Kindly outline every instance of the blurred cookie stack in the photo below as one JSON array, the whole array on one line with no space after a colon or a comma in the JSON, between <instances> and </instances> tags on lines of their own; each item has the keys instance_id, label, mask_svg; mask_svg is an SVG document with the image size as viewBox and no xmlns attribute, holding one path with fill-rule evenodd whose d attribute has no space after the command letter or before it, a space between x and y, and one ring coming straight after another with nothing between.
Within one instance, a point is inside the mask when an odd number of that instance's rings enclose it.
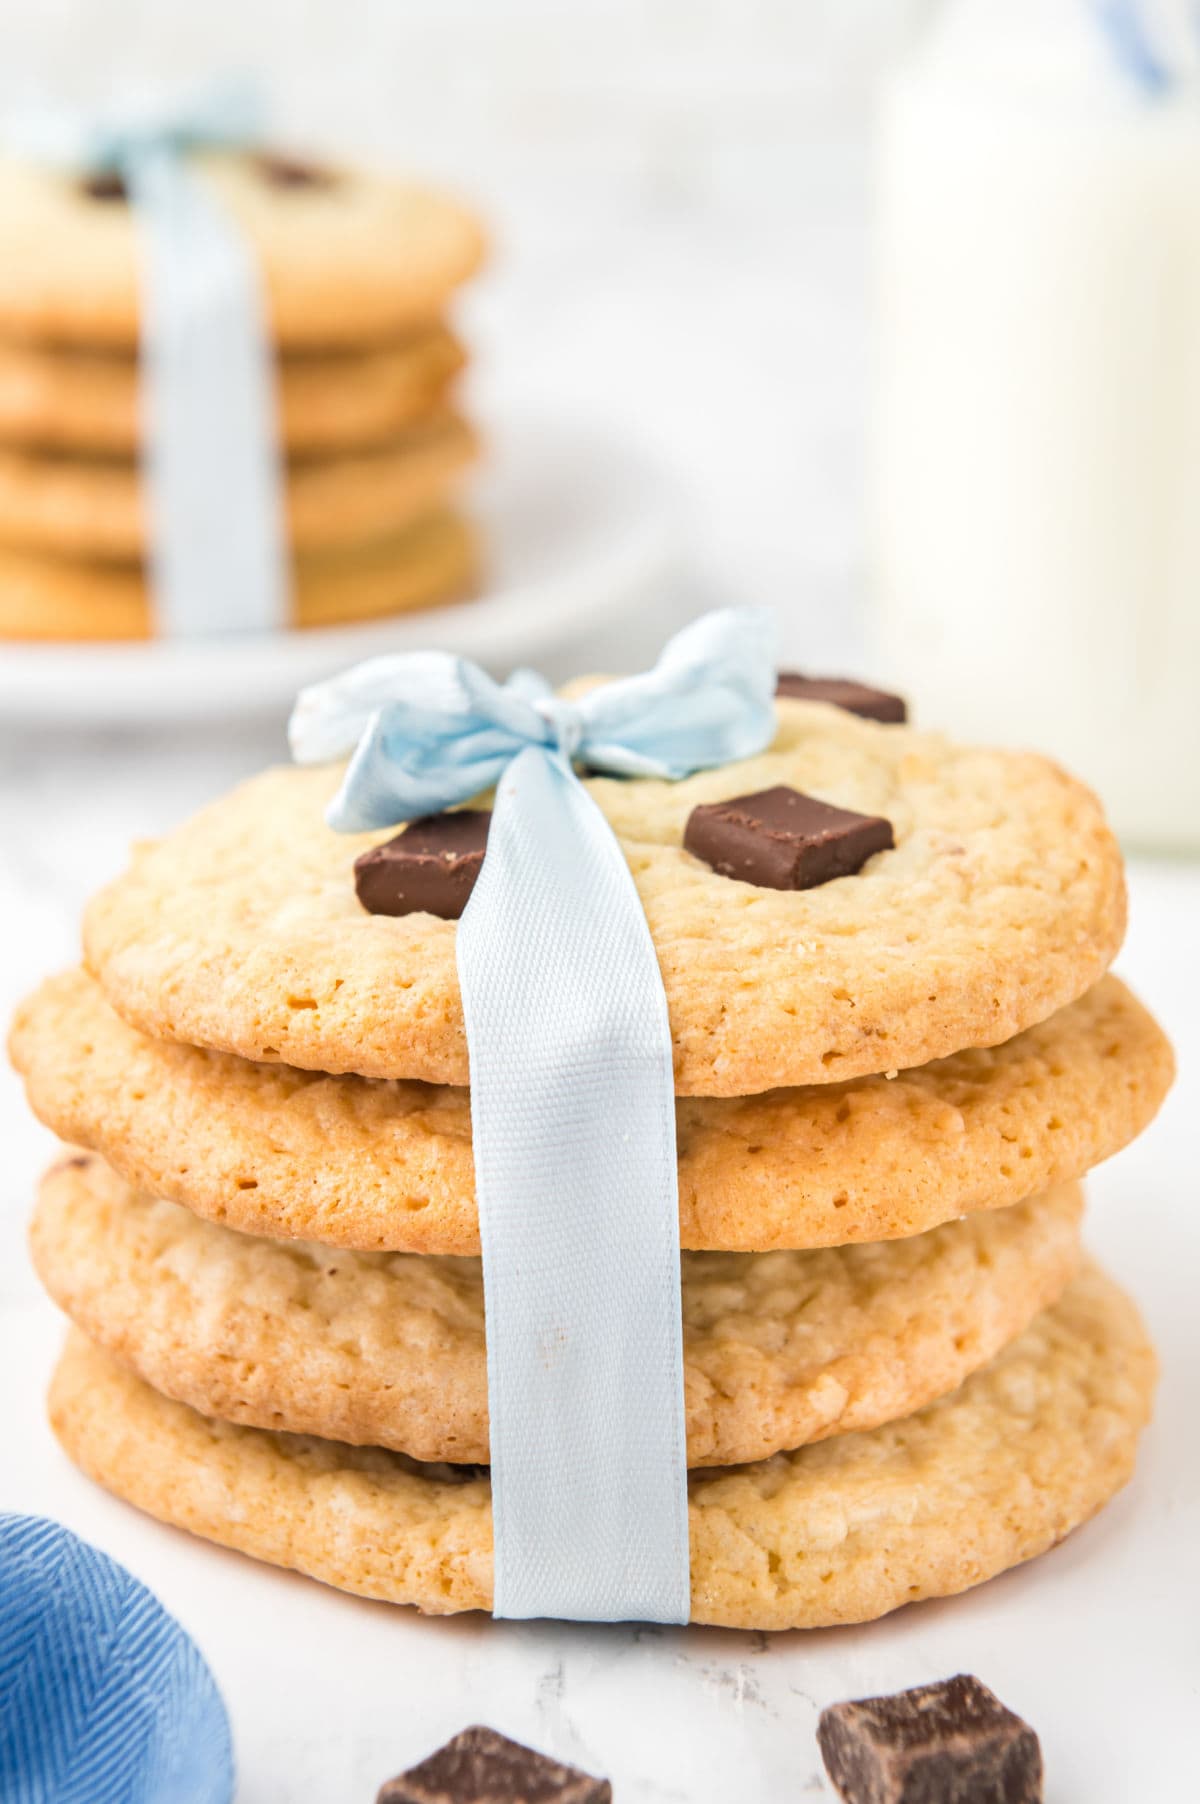
<instances>
[{"instance_id":1,"label":"blurred cookie stack","mask_svg":"<svg viewBox=\"0 0 1200 1804\"><path fill-rule=\"evenodd\" d=\"M285 463L285 515L292 560L292 620L298 626L332 625L426 606L468 594L476 571L477 544L456 498L478 442L454 402L465 353L445 317L455 289L479 267L485 244L478 219L444 195L374 176L258 152L205 154L196 163L243 233L258 268L275 360L280 447ZM144 441L138 363L139 309L137 226L118 177L78 178L10 160L0 164L0 638L101 640L143 638L154 634L154 609L146 577L147 513L139 466Z\"/></svg>"},{"instance_id":2,"label":"blurred cookie stack","mask_svg":"<svg viewBox=\"0 0 1200 1804\"><path fill-rule=\"evenodd\" d=\"M1080 1255L1081 1175L1146 1127L1172 1079L1172 1052L1152 1019L1108 969L1125 925L1121 858L1092 796L1038 757L966 749L900 723L897 701L857 685L782 678L776 741L763 755L677 781L587 779L629 859L663 972L675 1050L693 1619L762 1630L861 1621L918 1598L957 1592L1057 1543L1127 1479L1154 1388L1154 1357L1131 1301ZM88 908L84 968L48 981L19 1011L10 1046L37 1114L69 1145L44 1182L32 1233L40 1276L76 1327L52 1387L51 1420L72 1459L123 1498L193 1532L354 1591L440 1613L491 1605L488 1389L466 1047L455 963L456 922L486 851L487 802L388 834L337 835L323 821L341 769L269 770L152 846Z\"/></svg>"}]
</instances>

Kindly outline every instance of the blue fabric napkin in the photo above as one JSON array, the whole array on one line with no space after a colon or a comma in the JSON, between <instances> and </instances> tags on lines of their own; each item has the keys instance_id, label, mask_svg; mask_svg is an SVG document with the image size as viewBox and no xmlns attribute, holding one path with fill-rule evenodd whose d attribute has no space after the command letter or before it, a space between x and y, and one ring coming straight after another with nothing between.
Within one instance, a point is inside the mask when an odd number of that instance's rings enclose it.
<instances>
[{"instance_id":1,"label":"blue fabric napkin","mask_svg":"<svg viewBox=\"0 0 1200 1804\"><path fill-rule=\"evenodd\" d=\"M235 1781L229 1725L220 1693L196 1646L148 1589L116 1562L53 1521L0 1513L0 1799L5 1804L229 1804Z\"/></svg>"}]
</instances>

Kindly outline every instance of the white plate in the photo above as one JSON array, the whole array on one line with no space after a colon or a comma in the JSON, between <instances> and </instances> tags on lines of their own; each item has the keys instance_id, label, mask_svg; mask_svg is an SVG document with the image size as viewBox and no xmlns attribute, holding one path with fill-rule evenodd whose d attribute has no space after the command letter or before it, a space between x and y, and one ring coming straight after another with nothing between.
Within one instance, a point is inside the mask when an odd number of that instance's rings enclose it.
<instances>
[{"instance_id":1,"label":"white plate","mask_svg":"<svg viewBox=\"0 0 1200 1804\"><path fill-rule=\"evenodd\" d=\"M471 497L471 508L485 535L488 588L470 601L376 622L273 636L109 645L0 645L0 719L85 724L209 718L287 709L299 687L375 653L436 647L467 656L500 671L560 654L574 642L655 601L676 568L675 510L664 477L627 447L590 427L530 418L487 429L488 459Z\"/></svg>"}]
</instances>

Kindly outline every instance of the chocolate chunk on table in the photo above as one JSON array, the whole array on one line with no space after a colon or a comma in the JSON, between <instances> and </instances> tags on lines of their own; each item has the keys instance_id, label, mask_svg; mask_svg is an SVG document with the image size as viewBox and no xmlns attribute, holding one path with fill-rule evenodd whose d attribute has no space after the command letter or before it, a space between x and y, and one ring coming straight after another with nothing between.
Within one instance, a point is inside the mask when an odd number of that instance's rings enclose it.
<instances>
[{"instance_id":1,"label":"chocolate chunk on table","mask_svg":"<svg viewBox=\"0 0 1200 1804\"><path fill-rule=\"evenodd\" d=\"M785 786L694 808L684 832L684 848L710 865L718 874L766 888L799 890L814 887L832 879L856 873L871 856L894 846L893 830L888 820L840 809Z\"/></svg>"},{"instance_id":2,"label":"chocolate chunk on table","mask_svg":"<svg viewBox=\"0 0 1200 1804\"><path fill-rule=\"evenodd\" d=\"M828 1773L844 1804L1042 1804L1043 1772L1038 1735L974 1676L961 1675L898 1694L837 1704L821 1712L817 1738Z\"/></svg>"},{"instance_id":3,"label":"chocolate chunk on table","mask_svg":"<svg viewBox=\"0 0 1200 1804\"><path fill-rule=\"evenodd\" d=\"M475 1726L465 1730L410 1771L383 1784L375 1804L611 1804L612 1790L608 1781L596 1779L573 1767L565 1766L486 1727Z\"/></svg>"},{"instance_id":4,"label":"chocolate chunk on table","mask_svg":"<svg viewBox=\"0 0 1200 1804\"><path fill-rule=\"evenodd\" d=\"M808 677L796 672L779 672L775 694L785 698L826 702L862 717L890 724L900 724L907 720L907 705L902 697L851 679Z\"/></svg>"},{"instance_id":5,"label":"chocolate chunk on table","mask_svg":"<svg viewBox=\"0 0 1200 1804\"><path fill-rule=\"evenodd\" d=\"M397 916L424 911L448 920L460 919L482 865L491 817L489 810L460 810L416 819L392 839L362 854L355 862L355 887L360 903L371 914Z\"/></svg>"}]
</instances>

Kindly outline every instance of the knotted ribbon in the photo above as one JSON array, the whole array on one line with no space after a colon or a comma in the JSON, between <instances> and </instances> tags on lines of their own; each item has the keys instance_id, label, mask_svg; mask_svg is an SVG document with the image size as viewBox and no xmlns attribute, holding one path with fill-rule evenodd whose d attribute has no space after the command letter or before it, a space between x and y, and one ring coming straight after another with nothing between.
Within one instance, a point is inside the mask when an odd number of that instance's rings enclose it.
<instances>
[{"instance_id":1,"label":"knotted ribbon","mask_svg":"<svg viewBox=\"0 0 1200 1804\"><path fill-rule=\"evenodd\" d=\"M149 524L148 563L157 627L166 636L198 636L276 630L288 622L288 585L272 362L257 271L240 231L186 162L189 151L246 147L258 138L258 107L250 90L228 83L174 104L135 102L93 117L45 108L10 120L3 136L11 152L54 169L91 177L117 175L125 185L140 227L142 470Z\"/></svg>"},{"instance_id":2,"label":"knotted ribbon","mask_svg":"<svg viewBox=\"0 0 1200 1804\"><path fill-rule=\"evenodd\" d=\"M565 701L528 670L499 685L469 661L434 652L378 658L300 694L289 732L298 762L321 762L355 750L327 820L342 831L387 827L454 806L495 785L496 796L483 867L457 930L456 951L468 1046L475 1164L485 1294L497 1616L686 1622L690 1600L674 1087L667 1006L652 939L621 846L575 770L668 780L759 753L774 735L774 671L764 616L733 609L705 616L671 640L654 669Z\"/></svg>"},{"instance_id":3,"label":"knotted ribbon","mask_svg":"<svg viewBox=\"0 0 1200 1804\"><path fill-rule=\"evenodd\" d=\"M109 1557L48 1519L0 1514L0 1797L8 1804L102 1804L230 1804L234 1787L229 1726L220 1694L196 1646L147 1588Z\"/></svg>"}]
</instances>

